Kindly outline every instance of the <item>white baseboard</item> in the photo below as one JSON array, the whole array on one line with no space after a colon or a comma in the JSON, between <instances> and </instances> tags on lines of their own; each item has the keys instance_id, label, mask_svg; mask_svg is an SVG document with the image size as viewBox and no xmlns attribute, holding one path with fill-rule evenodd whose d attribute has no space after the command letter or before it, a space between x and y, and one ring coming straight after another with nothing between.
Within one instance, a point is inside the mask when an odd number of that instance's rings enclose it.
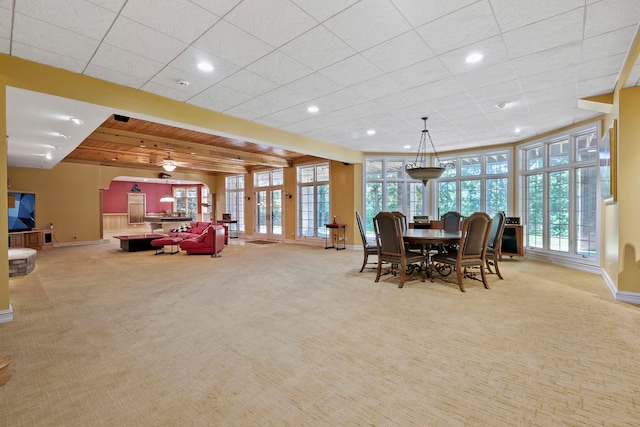
<instances>
[{"instance_id":1,"label":"white baseboard","mask_svg":"<svg viewBox=\"0 0 640 427\"><path fill-rule=\"evenodd\" d=\"M4 323L11 322L13 319L13 312L12 307L10 304L8 310L0 310L0 323Z\"/></svg>"}]
</instances>

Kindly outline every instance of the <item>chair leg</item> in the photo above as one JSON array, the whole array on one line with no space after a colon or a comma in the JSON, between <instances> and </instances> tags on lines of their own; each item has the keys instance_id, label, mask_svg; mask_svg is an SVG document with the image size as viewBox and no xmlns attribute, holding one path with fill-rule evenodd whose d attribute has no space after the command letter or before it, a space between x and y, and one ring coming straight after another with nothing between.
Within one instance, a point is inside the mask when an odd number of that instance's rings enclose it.
<instances>
[{"instance_id":1,"label":"chair leg","mask_svg":"<svg viewBox=\"0 0 640 427\"><path fill-rule=\"evenodd\" d=\"M360 272L364 272L363 271L367 263L368 259L368 254L365 250L364 257L364 259L363 264L360 270Z\"/></svg>"},{"instance_id":2,"label":"chair leg","mask_svg":"<svg viewBox=\"0 0 640 427\"><path fill-rule=\"evenodd\" d=\"M496 272L496 273L499 278L499 279L503 280L503 276L501 274L499 270L498 263L498 256L497 253L494 257L493 262Z\"/></svg>"},{"instance_id":3,"label":"chair leg","mask_svg":"<svg viewBox=\"0 0 640 427\"><path fill-rule=\"evenodd\" d=\"M401 269L400 282L398 287L401 288L403 287L406 275L406 270L407 266L406 265L406 261L403 259L401 263Z\"/></svg>"},{"instance_id":4,"label":"chair leg","mask_svg":"<svg viewBox=\"0 0 640 427\"><path fill-rule=\"evenodd\" d=\"M381 275L381 268L382 262L379 257L378 261L377 270L377 274L375 280L375 282L378 282Z\"/></svg>"},{"instance_id":5,"label":"chair leg","mask_svg":"<svg viewBox=\"0 0 640 427\"><path fill-rule=\"evenodd\" d=\"M486 279L486 272L484 268L483 269L481 264L480 267L480 269L482 281L485 288L488 289L490 288Z\"/></svg>"},{"instance_id":6,"label":"chair leg","mask_svg":"<svg viewBox=\"0 0 640 427\"><path fill-rule=\"evenodd\" d=\"M461 268L456 268L457 275L457 279L459 287L461 291L462 292L466 292L466 291L463 284L463 269Z\"/></svg>"}]
</instances>

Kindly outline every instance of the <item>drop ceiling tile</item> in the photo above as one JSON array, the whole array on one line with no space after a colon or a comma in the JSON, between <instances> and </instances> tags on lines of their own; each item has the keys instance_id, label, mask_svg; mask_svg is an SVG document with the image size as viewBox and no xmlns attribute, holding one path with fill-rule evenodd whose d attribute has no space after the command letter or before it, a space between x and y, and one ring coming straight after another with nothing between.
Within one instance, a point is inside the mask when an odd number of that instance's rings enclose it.
<instances>
[{"instance_id":1,"label":"drop ceiling tile","mask_svg":"<svg viewBox=\"0 0 640 427\"><path fill-rule=\"evenodd\" d=\"M567 68L555 69L549 70L549 71L523 77L519 79L520 84L524 93L546 89L557 86L568 86L575 85L576 83L578 72L578 66L572 66Z\"/></svg>"},{"instance_id":2,"label":"drop ceiling tile","mask_svg":"<svg viewBox=\"0 0 640 427\"><path fill-rule=\"evenodd\" d=\"M468 90L473 90L487 86L493 86L503 82L506 82L516 80L518 76L510 61L491 65L469 72L456 75L456 80L460 83L462 87Z\"/></svg>"},{"instance_id":3,"label":"drop ceiling tile","mask_svg":"<svg viewBox=\"0 0 640 427\"><path fill-rule=\"evenodd\" d=\"M405 33L364 51L362 55L375 65L382 70L387 72L394 71L430 58L434 57L434 53L414 31L409 31Z\"/></svg>"},{"instance_id":4,"label":"drop ceiling tile","mask_svg":"<svg viewBox=\"0 0 640 427\"><path fill-rule=\"evenodd\" d=\"M9 54L10 52L10 40L5 38L0 38L0 53Z\"/></svg>"},{"instance_id":5,"label":"drop ceiling tile","mask_svg":"<svg viewBox=\"0 0 640 427\"><path fill-rule=\"evenodd\" d=\"M13 41L19 43L75 59L81 61L88 61L96 50L99 44L98 40L51 25L47 23L24 15L16 14L14 22L13 37Z\"/></svg>"},{"instance_id":6,"label":"drop ceiling tile","mask_svg":"<svg viewBox=\"0 0 640 427\"><path fill-rule=\"evenodd\" d=\"M408 31L411 27L389 0L361 0L361 1L326 21L323 25L343 40L350 46L358 51L362 51Z\"/></svg>"},{"instance_id":7,"label":"drop ceiling tile","mask_svg":"<svg viewBox=\"0 0 640 427\"><path fill-rule=\"evenodd\" d=\"M305 102L309 98L286 87L279 87L279 88L254 98L238 106L243 109L259 113L255 118L266 116Z\"/></svg>"},{"instance_id":8,"label":"drop ceiling tile","mask_svg":"<svg viewBox=\"0 0 640 427\"><path fill-rule=\"evenodd\" d=\"M524 2L520 0L491 0L491 5L495 14L496 19L500 28L505 32L533 24L578 8L583 9L585 4L584 0L565 0L561 1L553 0L544 0L528 1Z\"/></svg>"},{"instance_id":9,"label":"drop ceiling tile","mask_svg":"<svg viewBox=\"0 0 640 427\"><path fill-rule=\"evenodd\" d=\"M210 81L215 82L222 80L226 78L241 69L233 64L194 47L189 47L170 63L170 66L187 72L196 74ZM210 64L215 68L209 72L199 70L197 66L199 62L205 62Z\"/></svg>"},{"instance_id":10,"label":"drop ceiling tile","mask_svg":"<svg viewBox=\"0 0 640 427\"><path fill-rule=\"evenodd\" d=\"M438 58L432 58L400 69L387 74L389 77L397 81L404 82L400 87L413 87L440 80L446 78L451 77L451 74Z\"/></svg>"},{"instance_id":11,"label":"drop ceiling tile","mask_svg":"<svg viewBox=\"0 0 640 427\"><path fill-rule=\"evenodd\" d=\"M413 27L418 27L428 22L430 22L468 6L476 2L478 0L450 0L446 1L438 0L393 0L393 2L405 18L410 22Z\"/></svg>"},{"instance_id":12,"label":"drop ceiling tile","mask_svg":"<svg viewBox=\"0 0 640 427\"><path fill-rule=\"evenodd\" d=\"M278 47L288 42L317 25L319 23L290 1L286 0L271 0L267 2L260 0L244 0L224 17L225 20L244 30L274 47Z\"/></svg>"},{"instance_id":13,"label":"drop ceiling tile","mask_svg":"<svg viewBox=\"0 0 640 427\"><path fill-rule=\"evenodd\" d=\"M85 66L86 62L84 61L80 61L74 58L38 48L20 43L14 41L12 44L11 55L15 56L36 62L78 73L81 73Z\"/></svg>"},{"instance_id":14,"label":"drop ceiling tile","mask_svg":"<svg viewBox=\"0 0 640 427\"><path fill-rule=\"evenodd\" d=\"M273 47L224 20L220 20L215 25L193 44L193 46L234 64L238 66L243 67L272 51ZM237 46L243 46L238 50Z\"/></svg>"},{"instance_id":15,"label":"drop ceiling tile","mask_svg":"<svg viewBox=\"0 0 640 427\"><path fill-rule=\"evenodd\" d=\"M259 96L277 88L278 84L245 69L242 70L223 80L222 84L228 87L253 96Z\"/></svg>"},{"instance_id":16,"label":"drop ceiling tile","mask_svg":"<svg viewBox=\"0 0 640 427\"><path fill-rule=\"evenodd\" d=\"M70 32L80 34L98 40L103 38L116 18L116 14L105 9L88 1L78 0L49 0L45 2L36 0L23 0L16 2L16 11L17 15L27 16L41 22L46 22L61 29L64 29ZM32 31L38 31L37 27Z\"/></svg>"},{"instance_id":17,"label":"drop ceiling tile","mask_svg":"<svg viewBox=\"0 0 640 427\"><path fill-rule=\"evenodd\" d=\"M252 98L252 96L221 84L216 84L203 91L189 100L189 103L212 109L215 111L223 111L229 108L242 104Z\"/></svg>"},{"instance_id":18,"label":"drop ceiling tile","mask_svg":"<svg viewBox=\"0 0 640 427\"><path fill-rule=\"evenodd\" d=\"M492 101L493 106L499 102L514 102L522 93L522 89L519 82L515 79L506 81L487 86L479 87L476 89L469 90L469 95L478 103L489 101Z\"/></svg>"},{"instance_id":19,"label":"drop ceiling tile","mask_svg":"<svg viewBox=\"0 0 640 427\"><path fill-rule=\"evenodd\" d=\"M450 52L440 55L439 57L452 74L455 75L479 69L491 65L504 62L510 59L508 55L504 44L501 37L491 37L491 38L480 41ZM476 63L467 63L464 58L473 53L480 53L484 56L482 60Z\"/></svg>"},{"instance_id":20,"label":"drop ceiling tile","mask_svg":"<svg viewBox=\"0 0 640 427\"><path fill-rule=\"evenodd\" d=\"M530 76L552 70L565 68L579 64L581 48L581 43L577 42L572 44L562 46L520 58L511 61L518 75L522 77Z\"/></svg>"},{"instance_id":21,"label":"drop ceiling tile","mask_svg":"<svg viewBox=\"0 0 640 427\"><path fill-rule=\"evenodd\" d=\"M218 21L219 17L187 0L129 0L122 11L121 15L186 43L191 43ZM154 13L149 13L152 9Z\"/></svg>"},{"instance_id":22,"label":"drop ceiling tile","mask_svg":"<svg viewBox=\"0 0 640 427\"><path fill-rule=\"evenodd\" d=\"M127 0L90 0L91 2L112 12L116 12L117 13L120 11Z\"/></svg>"},{"instance_id":23,"label":"drop ceiling tile","mask_svg":"<svg viewBox=\"0 0 640 427\"><path fill-rule=\"evenodd\" d=\"M263 57L246 67L246 69L256 74L282 85L289 83L312 73L311 69L281 52L276 50Z\"/></svg>"},{"instance_id":24,"label":"drop ceiling tile","mask_svg":"<svg viewBox=\"0 0 640 427\"><path fill-rule=\"evenodd\" d=\"M134 76L125 73L119 70L110 69L94 63L90 63L86 68L83 74L103 80L126 86L138 89L141 88L148 79Z\"/></svg>"},{"instance_id":25,"label":"drop ceiling tile","mask_svg":"<svg viewBox=\"0 0 640 427\"><path fill-rule=\"evenodd\" d=\"M103 43L97 51L92 59L91 64L133 76L142 79L146 82L162 69L163 63L145 58L134 53Z\"/></svg>"},{"instance_id":26,"label":"drop ceiling tile","mask_svg":"<svg viewBox=\"0 0 640 427\"><path fill-rule=\"evenodd\" d=\"M382 74L382 71L376 67L363 57L360 55L355 55L319 71L323 75L335 81L339 84L346 86L357 84L378 76Z\"/></svg>"},{"instance_id":27,"label":"drop ceiling tile","mask_svg":"<svg viewBox=\"0 0 640 427\"><path fill-rule=\"evenodd\" d=\"M503 33L503 39L511 58L518 58L557 47L573 43L581 40L583 33L583 24L584 14L582 9L576 9L574 10L518 29Z\"/></svg>"},{"instance_id":28,"label":"drop ceiling tile","mask_svg":"<svg viewBox=\"0 0 640 427\"><path fill-rule=\"evenodd\" d=\"M579 67L578 77L579 81L591 80L596 78L613 75L617 75L626 57L626 53L610 56L609 56L604 60L599 59L582 63Z\"/></svg>"},{"instance_id":29,"label":"drop ceiling tile","mask_svg":"<svg viewBox=\"0 0 640 427\"><path fill-rule=\"evenodd\" d=\"M367 101L367 99L350 88L346 88L320 97L313 97L314 104L318 104L322 112L324 112L342 109L344 114L344 109L348 108L352 106L361 104Z\"/></svg>"},{"instance_id":30,"label":"drop ceiling tile","mask_svg":"<svg viewBox=\"0 0 640 427\"><path fill-rule=\"evenodd\" d=\"M618 73L600 77L589 80L580 81L576 92L578 98L582 98L586 97L599 95L603 94L612 93L613 89L618 77Z\"/></svg>"},{"instance_id":31,"label":"drop ceiling tile","mask_svg":"<svg viewBox=\"0 0 640 427\"><path fill-rule=\"evenodd\" d=\"M488 0L483 0L458 10L421 26L416 30L421 37L436 54L442 54L500 34L500 31L497 25L490 5ZM453 28L464 28L464 31L449 31Z\"/></svg>"},{"instance_id":32,"label":"drop ceiling tile","mask_svg":"<svg viewBox=\"0 0 640 427\"><path fill-rule=\"evenodd\" d=\"M167 63L174 58L187 47L187 44L174 38L124 17L120 17L116 21L112 28L104 39L104 42L114 46L120 46L128 51L149 59Z\"/></svg>"},{"instance_id":33,"label":"drop ceiling tile","mask_svg":"<svg viewBox=\"0 0 640 427\"><path fill-rule=\"evenodd\" d=\"M405 82L394 80L387 75L383 75L374 78L362 83L353 86L352 88L355 92L368 99L377 99L397 92L398 91L407 89L417 85L414 81Z\"/></svg>"},{"instance_id":34,"label":"drop ceiling tile","mask_svg":"<svg viewBox=\"0 0 640 427\"><path fill-rule=\"evenodd\" d=\"M291 0L319 22L322 22L337 14L360 0L335 0L329 1L307 0Z\"/></svg>"},{"instance_id":35,"label":"drop ceiling tile","mask_svg":"<svg viewBox=\"0 0 640 427\"><path fill-rule=\"evenodd\" d=\"M288 84L287 87L298 92L306 95L312 99L321 97L341 90L343 87L334 81L316 72Z\"/></svg>"},{"instance_id":36,"label":"drop ceiling tile","mask_svg":"<svg viewBox=\"0 0 640 427\"><path fill-rule=\"evenodd\" d=\"M294 39L280 48L282 52L313 69L318 70L338 62L355 54L355 50L350 47L323 26L318 26Z\"/></svg>"},{"instance_id":37,"label":"drop ceiling tile","mask_svg":"<svg viewBox=\"0 0 640 427\"><path fill-rule=\"evenodd\" d=\"M11 33L12 21L13 18L11 10L3 8L0 8L0 38L7 39L7 40L11 37Z\"/></svg>"},{"instance_id":38,"label":"drop ceiling tile","mask_svg":"<svg viewBox=\"0 0 640 427\"><path fill-rule=\"evenodd\" d=\"M223 16L228 12L243 0L189 0L193 3L196 4L209 11L219 16Z\"/></svg>"},{"instance_id":39,"label":"drop ceiling tile","mask_svg":"<svg viewBox=\"0 0 640 427\"><path fill-rule=\"evenodd\" d=\"M594 60L605 58L612 55L626 53L629 47L630 40L633 40L637 25L634 25L586 39L583 42L581 61L583 63Z\"/></svg>"},{"instance_id":40,"label":"drop ceiling tile","mask_svg":"<svg viewBox=\"0 0 640 427\"><path fill-rule=\"evenodd\" d=\"M179 89L171 88L163 84L161 84L151 81L149 81L143 85L140 89L144 91L152 93L161 96L176 100L182 101L186 101L191 95Z\"/></svg>"},{"instance_id":41,"label":"drop ceiling tile","mask_svg":"<svg viewBox=\"0 0 640 427\"><path fill-rule=\"evenodd\" d=\"M188 99L197 94L207 89L212 85L211 81L203 77L177 69L168 65L158 72L149 82L165 86L186 95ZM184 85L179 82L188 82L188 85Z\"/></svg>"},{"instance_id":42,"label":"drop ceiling tile","mask_svg":"<svg viewBox=\"0 0 640 427\"><path fill-rule=\"evenodd\" d=\"M640 2L636 0L604 0L587 6L584 37L588 38L615 30L622 27L631 26L637 26L640 19Z\"/></svg>"}]
</instances>

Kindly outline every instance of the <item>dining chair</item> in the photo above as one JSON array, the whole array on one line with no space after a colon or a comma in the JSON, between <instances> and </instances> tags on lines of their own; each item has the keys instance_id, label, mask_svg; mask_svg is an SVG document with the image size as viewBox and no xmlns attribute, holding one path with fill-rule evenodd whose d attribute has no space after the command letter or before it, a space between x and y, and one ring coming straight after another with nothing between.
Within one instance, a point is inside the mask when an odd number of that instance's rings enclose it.
<instances>
[{"instance_id":1,"label":"dining chair","mask_svg":"<svg viewBox=\"0 0 640 427\"><path fill-rule=\"evenodd\" d=\"M461 237L459 243L459 250L455 253L442 253L431 256L430 269L431 281L433 281L434 275L434 271L438 271L443 266L450 266L456 270L458 286L462 292L466 292L463 282L463 278L469 278L478 280L475 272L470 271L470 267L479 267L482 282L485 288L489 290L489 286L486 280L485 261L489 233L492 221L488 214L481 212L477 212L464 219L462 226Z\"/></svg>"},{"instance_id":2,"label":"dining chair","mask_svg":"<svg viewBox=\"0 0 640 427\"><path fill-rule=\"evenodd\" d=\"M400 282L398 287L402 288L406 279L407 269L408 265L415 264L419 264L421 272L422 281L425 281L426 271L426 257L421 253L406 249L403 237L402 226L401 221L399 217L390 212L380 212L374 218L373 222L377 241L378 255L378 260L377 273L375 282L379 281L382 270L382 263L386 262L390 263L390 270L394 275L400 272Z\"/></svg>"},{"instance_id":3,"label":"dining chair","mask_svg":"<svg viewBox=\"0 0 640 427\"><path fill-rule=\"evenodd\" d=\"M443 229L447 232L456 232L460 231L461 227L462 220L462 216L459 212L455 211L449 211L441 216L441 220L443 224ZM454 245L448 244L450 245L440 245L438 249L439 253L446 252L455 253L458 249L458 244L452 244Z\"/></svg>"},{"instance_id":4,"label":"dining chair","mask_svg":"<svg viewBox=\"0 0 640 427\"><path fill-rule=\"evenodd\" d=\"M360 272L363 271L367 264L369 264L368 259L370 255L377 255L378 253L377 244L368 242L366 234L366 228L364 227L362 219L360 213L356 210L356 217L363 245L364 257L363 263ZM369 268L375 268L374 266Z\"/></svg>"},{"instance_id":5,"label":"dining chair","mask_svg":"<svg viewBox=\"0 0 640 427\"><path fill-rule=\"evenodd\" d=\"M485 262L486 262L487 271L491 274L493 274L491 267L493 265L495 269L495 274L501 279L503 279L498 266L498 262L501 255L502 238L506 222L506 216L505 212L501 211L494 215L488 240L486 256Z\"/></svg>"},{"instance_id":6,"label":"dining chair","mask_svg":"<svg viewBox=\"0 0 640 427\"><path fill-rule=\"evenodd\" d=\"M391 213L398 217L400 220L402 229L404 232L407 228L407 219L406 215L399 211L392 211Z\"/></svg>"}]
</instances>

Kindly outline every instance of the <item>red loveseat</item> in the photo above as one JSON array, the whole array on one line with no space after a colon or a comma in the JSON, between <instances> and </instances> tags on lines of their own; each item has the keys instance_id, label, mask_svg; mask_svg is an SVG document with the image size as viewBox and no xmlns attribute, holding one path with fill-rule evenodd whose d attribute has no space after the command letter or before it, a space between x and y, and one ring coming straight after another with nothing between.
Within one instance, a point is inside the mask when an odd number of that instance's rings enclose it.
<instances>
[{"instance_id":1,"label":"red loveseat","mask_svg":"<svg viewBox=\"0 0 640 427\"><path fill-rule=\"evenodd\" d=\"M195 221L190 223L185 227L178 227L175 229L170 230L167 234L174 237L180 237L184 239L191 239L196 238L202 234L206 228L213 224L210 222L201 222ZM228 244L228 226L224 225L224 244Z\"/></svg>"},{"instance_id":2,"label":"red loveseat","mask_svg":"<svg viewBox=\"0 0 640 427\"><path fill-rule=\"evenodd\" d=\"M188 238L180 242L180 248L190 254L208 254L215 255L222 251L225 245L225 228L221 225L209 225L200 235L194 238Z\"/></svg>"}]
</instances>

